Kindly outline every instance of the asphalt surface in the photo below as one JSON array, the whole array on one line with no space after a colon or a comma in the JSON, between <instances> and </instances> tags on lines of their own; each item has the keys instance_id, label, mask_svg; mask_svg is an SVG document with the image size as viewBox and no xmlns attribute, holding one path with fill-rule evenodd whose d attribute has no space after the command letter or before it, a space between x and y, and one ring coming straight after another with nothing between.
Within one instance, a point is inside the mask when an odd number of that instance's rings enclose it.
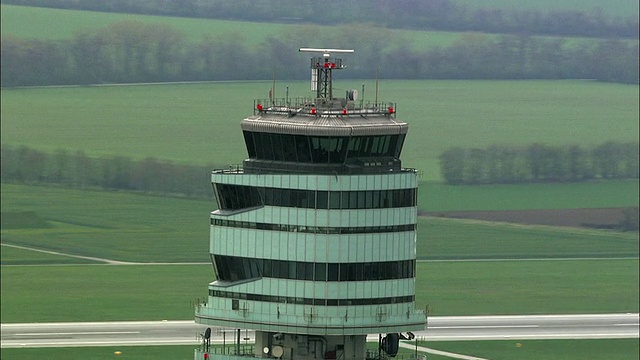
<instances>
[{"instance_id":1,"label":"asphalt surface","mask_svg":"<svg viewBox=\"0 0 640 360\"><path fill-rule=\"evenodd\" d=\"M591 339L640 338L639 314L630 314L555 315L429 317L426 331L415 333L419 340L436 341L456 340L559 339ZM207 326L196 324L192 321L146 321L138 322L32 323L1 324L1 348L105 346L117 345L122 346L147 345L198 345ZM230 329L212 328L211 342L232 344L237 334L236 330ZM241 343L252 343L254 339L253 331L241 330ZM370 341L377 341L379 334L370 334Z\"/></svg>"}]
</instances>

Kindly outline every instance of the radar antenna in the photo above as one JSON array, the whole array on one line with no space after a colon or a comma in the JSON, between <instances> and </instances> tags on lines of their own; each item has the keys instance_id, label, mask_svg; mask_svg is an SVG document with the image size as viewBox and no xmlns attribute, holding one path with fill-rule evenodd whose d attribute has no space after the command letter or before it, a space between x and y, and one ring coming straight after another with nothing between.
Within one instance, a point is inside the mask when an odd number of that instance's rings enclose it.
<instances>
[{"instance_id":1,"label":"radar antenna","mask_svg":"<svg viewBox=\"0 0 640 360\"><path fill-rule=\"evenodd\" d=\"M332 87L332 71L335 69L342 69L346 67L342 65L342 59L338 58L331 58L331 53L353 53L355 50L341 49L332 49L310 48L300 48L299 52L311 52L322 53L322 57L317 56L311 58L311 90L317 92L317 99L327 99L329 100L333 98Z\"/></svg>"}]
</instances>

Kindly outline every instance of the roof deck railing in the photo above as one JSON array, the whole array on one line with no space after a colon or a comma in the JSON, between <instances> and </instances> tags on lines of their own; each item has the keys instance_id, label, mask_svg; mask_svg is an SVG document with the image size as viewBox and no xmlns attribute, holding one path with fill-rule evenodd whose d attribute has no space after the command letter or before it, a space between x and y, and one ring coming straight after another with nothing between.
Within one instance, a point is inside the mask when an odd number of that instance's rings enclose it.
<instances>
[{"instance_id":1,"label":"roof deck railing","mask_svg":"<svg viewBox=\"0 0 640 360\"><path fill-rule=\"evenodd\" d=\"M378 102L356 100L336 99L327 100L323 99L315 99L304 97L297 97L295 98L261 99L254 100L254 115L272 114L292 116L299 115L311 116L334 115L347 115L378 116L383 115L395 118L397 110L395 102Z\"/></svg>"}]
</instances>

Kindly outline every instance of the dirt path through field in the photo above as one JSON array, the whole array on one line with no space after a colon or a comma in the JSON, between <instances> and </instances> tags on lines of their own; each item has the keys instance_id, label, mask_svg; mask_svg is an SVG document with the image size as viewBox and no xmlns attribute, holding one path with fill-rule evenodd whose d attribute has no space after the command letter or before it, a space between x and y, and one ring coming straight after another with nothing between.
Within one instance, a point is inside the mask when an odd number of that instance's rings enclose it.
<instances>
[{"instance_id":1,"label":"dirt path through field","mask_svg":"<svg viewBox=\"0 0 640 360\"><path fill-rule=\"evenodd\" d=\"M600 228L609 229L617 227L622 221L624 217L625 208L597 208L595 209L553 209L531 210L491 211L465 211L433 212L421 213L421 215L436 217L471 219L495 222L506 222L533 225L542 225L587 228Z\"/></svg>"},{"instance_id":2,"label":"dirt path through field","mask_svg":"<svg viewBox=\"0 0 640 360\"><path fill-rule=\"evenodd\" d=\"M2 243L1 245L3 246L38 252L45 253L53 255L69 257L88 260L103 263L110 265L193 265L210 264L205 262L173 263L160 263L138 262L130 262L113 260L104 258L92 257L62 253L54 251L40 249L10 244Z\"/></svg>"}]
</instances>

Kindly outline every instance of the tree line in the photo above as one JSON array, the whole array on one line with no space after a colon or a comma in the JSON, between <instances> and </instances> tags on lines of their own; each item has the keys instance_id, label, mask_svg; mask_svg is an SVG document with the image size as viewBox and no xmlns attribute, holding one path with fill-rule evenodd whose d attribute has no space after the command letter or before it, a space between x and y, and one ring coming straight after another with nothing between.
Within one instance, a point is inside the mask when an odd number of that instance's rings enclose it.
<instances>
[{"instance_id":1,"label":"tree line","mask_svg":"<svg viewBox=\"0 0 640 360\"><path fill-rule=\"evenodd\" d=\"M24 39L2 35L0 42L0 73L2 87L55 85L187 81L250 80L271 79L274 66L280 79L308 79L308 69L300 65L303 54L297 54L300 44L330 43L337 47L351 48L354 38L358 39L356 53L348 56L349 78L374 78L377 66L383 78L440 79L593 79L601 81L637 84L639 78L637 42L614 40L588 40L569 42L562 39L505 35L467 34L451 45L419 50L409 45L410 41L391 31L369 25L340 26L323 32L310 24L294 34L268 37L259 45L248 44L241 34L231 33L215 37L207 36L195 41L188 41L185 34L166 24L152 24L134 21L123 21L92 32L78 34L69 39L59 40Z\"/></svg>"},{"instance_id":2,"label":"tree line","mask_svg":"<svg viewBox=\"0 0 640 360\"><path fill-rule=\"evenodd\" d=\"M15 147L3 144L1 150L0 180L7 183L54 184L81 189L123 190L160 195L170 195L200 198L212 198L212 193L208 178L211 170L217 167L177 164L150 157L140 160L122 156L115 156L100 158L89 157L82 151L71 152L63 149L58 150L51 154L24 146ZM577 145L563 146L553 146L536 143L525 147L494 145L484 149L455 147L444 152L439 156L441 175L448 184L477 184L543 182L575 182L596 179L639 179L639 168L638 143L607 142L600 145L588 148Z\"/></svg>"},{"instance_id":3,"label":"tree line","mask_svg":"<svg viewBox=\"0 0 640 360\"><path fill-rule=\"evenodd\" d=\"M439 158L441 174L447 184L482 184L548 182L576 182L597 179L639 179L639 143L623 143L610 141L593 147L583 147L578 145L554 146L537 143L526 146L514 146L494 145L483 149L454 147L442 153Z\"/></svg>"},{"instance_id":4,"label":"tree line","mask_svg":"<svg viewBox=\"0 0 640 360\"><path fill-rule=\"evenodd\" d=\"M0 180L4 183L39 184L53 184L78 189L120 190L165 196L180 196L192 198L214 198L209 180L212 167L178 164L150 157L140 160L134 160L128 157L118 156L99 158L89 157L82 151L72 152L62 149L58 150L51 154L24 146L15 147L3 144L0 153L2 166L0 170Z\"/></svg>"},{"instance_id":5,"label":"tree line","mask_svg":"<svg viewBox=\"0 0 640 360\"><path fill-rule=\"evenodd\" d=\"M490 33L615 38L638 39L638 14L630 14L626 17L619 18L608 16L601 7L589 11L577 10L538 10L531 9L509 10L478 6L472 8L459 4L454 0L352 0L348 1L336 0L313 1L309 0L171 0L81 0L3 0L1 3L34 6L97 11L202 18L252 21L257 22L291 22L330 25L360 23L374 23L387 28L446 31L474 31Z\"/></svg>"}]
</instances>

